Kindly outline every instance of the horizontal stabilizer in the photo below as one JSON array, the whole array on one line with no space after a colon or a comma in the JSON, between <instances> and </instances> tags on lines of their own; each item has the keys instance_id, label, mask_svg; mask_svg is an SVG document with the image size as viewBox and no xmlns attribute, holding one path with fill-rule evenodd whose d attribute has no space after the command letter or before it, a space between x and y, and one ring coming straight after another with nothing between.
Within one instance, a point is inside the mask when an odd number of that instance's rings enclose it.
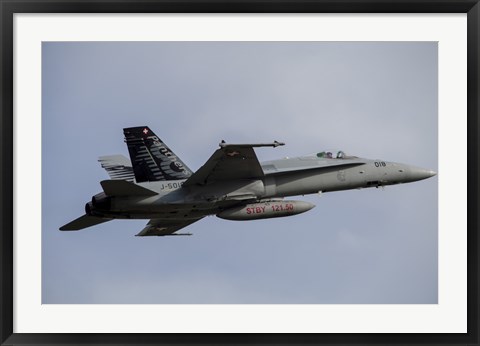
<instances>
[{"instance_id":1,"label":"horizontal stabilizer","mask_svg":"<svg viewBox=\"0 0 480 346\"><path fill-rule=\"evenodd\" d=\"M150 196L157 195L158 193L140 186L134 183L122 180L105 180L100 182L101 185L106 195L111 196Z\"/></svg>"},{"instance_id":2,"label":"horizontal stabilizer","mask_svg":"<svg viewBox=\"0 0 480 346\"><path fill-rule=\"evenodd\" d=\"M84 215L80 217L61 227L60 228L61 231L74 231L79 230L93 226L102 223L112 220L113 219L107 218L102 218L94 216Z\"/></svg>"}]
</instances>

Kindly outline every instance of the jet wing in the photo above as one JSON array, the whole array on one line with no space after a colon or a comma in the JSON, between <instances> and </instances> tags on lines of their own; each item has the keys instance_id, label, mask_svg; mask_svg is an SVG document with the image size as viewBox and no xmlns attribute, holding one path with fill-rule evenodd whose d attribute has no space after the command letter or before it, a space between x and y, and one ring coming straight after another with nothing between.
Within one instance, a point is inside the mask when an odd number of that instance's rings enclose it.
<instances>
[{"instance_id":1,"label":"jet wing","mask_svg":"<svg viewBox=\"0 0 480 346\"><path fill-rule=\"evenodd\" d=\"M196 185L194 184L203 185L216 181L263 177L264 173L253 148L261 145L232 144L228 144L215 151L205 164L186 180L183 186Z\"/></svg>"},{"instance_id":2,"label":"jet wing","mask_svg":"<svg viewBox=\"0 0 480 346\"><path fill-rule=\"evenodd\" d=\"M182 235L191 235L191 233L187 233L173 234L177 231L195 222L200 220L202 218L197 218L195 219L151 219L144 229L139 233L135 236L159 236Z\"/></svg>"}]
</instances>

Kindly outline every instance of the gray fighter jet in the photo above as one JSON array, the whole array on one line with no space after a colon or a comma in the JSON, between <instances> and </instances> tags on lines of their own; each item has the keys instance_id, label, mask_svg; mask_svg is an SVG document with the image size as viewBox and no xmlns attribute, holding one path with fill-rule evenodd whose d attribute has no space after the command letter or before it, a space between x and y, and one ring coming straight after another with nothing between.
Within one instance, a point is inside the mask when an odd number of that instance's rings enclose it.
<instances>
[{"instance_id":1,"label":"gray fighter jet","mask_svg":"<svg viewBox=\"0 0 480 346\"><path fill-rule=\"evenodd\" d=\"M434 171L399 163L366 159L348 155L342 151L325 151L305 156L288 158L260 163L254 151L255 147L275 147L285 145L279 142L255 144L230 144L222 141L217 149L204 165L194 173L146 126L123 129L131 161L120 155L99 157L99 161L112 179L99 182L104 191L95 195L85 206L85 215L61 227L62 231L78 230L116 219L151 219L138 236L192 235L188 233L174 233L210 214L229 220L252 220L296 215L311 210L315 206L308 202L282 199L290 196L383 186L418 181L436 175Z\"/></svg>"}]
</instances>

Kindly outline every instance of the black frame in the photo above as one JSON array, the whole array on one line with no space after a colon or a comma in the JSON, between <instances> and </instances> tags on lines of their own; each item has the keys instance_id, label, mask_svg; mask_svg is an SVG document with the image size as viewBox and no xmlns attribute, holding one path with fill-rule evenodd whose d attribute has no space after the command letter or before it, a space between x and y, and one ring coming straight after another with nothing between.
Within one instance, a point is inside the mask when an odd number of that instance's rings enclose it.
<instances>
[{"instance_id":1,"label":"black frame","mask_svg":"<svg viewBox=\"0 0 480 346\"><path fill-rule=\"evenodd\" d=\"M1 36L0 73L2 114L1 121L0 190L2 195L0 213L2 228L0 234L1 255L0 260L1 267L0 284L0 341L2 345L37 344L110 344L119 345L222 344L422 344L479 345L479 285L478 188L479 107L480 92L479 85L480 75L479 36L480 0L263 0L122 0L0 0ZM464 334L262 334L113 334L105 333L73 334L25 334L13 333L13 140L13 14L18 13L150 13L156 13L370 13L467 13L467 41L468 45L467 62L467 107L468 115L467 124L468 176L468 204L467 208L468 218L467 244L468 278L467 283L468 295L467 324L468 332Z\"/></svg>"}]
</instances>

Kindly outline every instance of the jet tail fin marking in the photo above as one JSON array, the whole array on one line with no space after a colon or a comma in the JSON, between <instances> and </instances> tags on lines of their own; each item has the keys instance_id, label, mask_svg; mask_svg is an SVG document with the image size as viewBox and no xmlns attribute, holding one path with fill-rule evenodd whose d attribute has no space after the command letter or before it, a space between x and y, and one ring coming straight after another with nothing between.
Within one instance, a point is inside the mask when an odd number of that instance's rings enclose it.
<instances>
[{"instance_id":1,"label":"jet tail fin marking","mask_svg":"<svg viewBox=\"0 0 480 346\"><path fill-rule=\"evenodd\" d=\"M151 196L159 194L156 192L130 182L123 180L105 180L100 182L101 185L106 195L111 196Z\"/></svg>"},{"instance_id":2,"label":"jet tail fin marking","mask_svg":"<svg viewBox=\"0 0 480 346\"><path fill-rule=\"evenodd\" d=\"M128 148L132 164L136 182L176 180L181 180L189 178L193 173L173 152L170 148L157 137L154 132L150 130L146 125L142 127L123 128L125 138Z\"/></svg>"},{"instance_id":3,"label":"jet tail fin marking","mask_svg":"<svg viewBox=\"0 0 480 346\"><path fill-rule=\"evenodd\" d=\"M60 228L61 231L75 231L90 227L99 224L113 220L110 218L103 218L94 216L84 215L76 219L61 227Z\"/></svg>"}]
</instances>

